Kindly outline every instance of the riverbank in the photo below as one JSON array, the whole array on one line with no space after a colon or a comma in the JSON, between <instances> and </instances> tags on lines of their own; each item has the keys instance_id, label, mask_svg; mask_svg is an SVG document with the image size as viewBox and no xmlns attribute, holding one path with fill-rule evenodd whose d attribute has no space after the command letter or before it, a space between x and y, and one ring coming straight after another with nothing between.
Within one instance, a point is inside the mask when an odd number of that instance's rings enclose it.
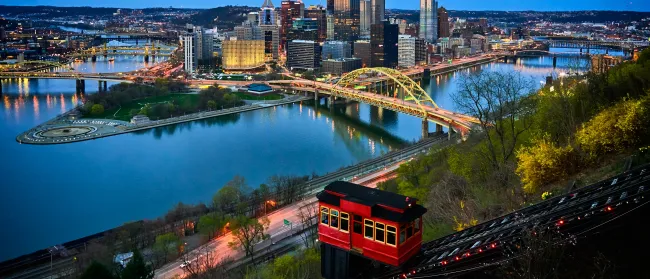
<instances>
[{"instance_id":1,"label":"riverbank","mask_svg":"<svg viewBox=\"0 0 650 279\"><path fill-rule=\"evenodd\" d=\"M56 117L17 136L16 141L22 144L57 144L77 142L107 137L165 126L220 116L238 113L309 100L312 98L300 96L288 96L281 100L258 102L238 107L212 111L201 112L138 124L133 124L125 121L117 120L93 119L76 119L78 106Z\"/></svg>"}]
</instances>

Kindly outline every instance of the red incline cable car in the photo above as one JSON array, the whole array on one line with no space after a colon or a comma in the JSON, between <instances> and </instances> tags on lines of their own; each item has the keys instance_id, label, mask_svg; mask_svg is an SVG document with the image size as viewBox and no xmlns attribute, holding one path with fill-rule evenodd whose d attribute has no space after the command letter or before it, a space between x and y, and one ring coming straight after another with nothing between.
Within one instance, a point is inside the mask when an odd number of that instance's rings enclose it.
<instances>
[{"instance_id":1,"label":"red incline cable car","mask_svg":"<svg viewBox=\"0 0 650 279\"><path fill-rule=\"evenodd\" d=\"M330 184L321 192L317 195L320 210L318 227L319 239L325 246L329 245L334 246L351 254L355 254L393 266L399 266L406 262L409 258L419 253L422 239L422 221L421 217L427 210L422 206L416 203L417 199L404 196L347 182L337 181ZM329 258L340 258L338 255ZM340 263L334 263L331 265L340 265Z\"/></svg>"}]
</instances>

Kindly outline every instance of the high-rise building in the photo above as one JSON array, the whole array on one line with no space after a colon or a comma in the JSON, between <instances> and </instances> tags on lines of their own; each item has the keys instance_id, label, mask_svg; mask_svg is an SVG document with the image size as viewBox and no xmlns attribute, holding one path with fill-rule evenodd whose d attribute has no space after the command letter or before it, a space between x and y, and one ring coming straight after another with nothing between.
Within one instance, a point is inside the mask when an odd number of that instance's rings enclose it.
<instances>
[{"instance_id":1,"label":"high-rise building","mask_svg":"<svg viewBox=\"0 0 650 279\"><path fill-rule=\"evenodd\" d=\"M326 17L327 25L327 31L326 29L327 39L329 40L333 40L335 35L334 28L334 17L332 14L328 14Z\"/></svg>"},{"instance_id":2,"label":"high-rise building","mask_svg":"<svg viewBox=\"0 0 650 279\"><path fill-rule=\"evenodd\" d=\"M262 35L261 32L260 26L256 25L249 21L245 21L241 26L238 26L234 27L235 36L236 36L238 40L261 40Z\"/></svg>"},{"instance_id":3,"label":"high-rise building","mask_svg":"<svg viewBox=\"0 0 650 279\"><path fill-rule=\"evenodd\" d=\"M318 41L321 42L325 41L327 38L327 13L325 9L321 6L316 6L312 5L307 9L305 10L304 15L305 18L310 18L315 19L318 23Z\"/></svg>"},{"instance_id":4,"label":"high-rise building","mask_svg":"<svg viewBox=\"0 0 650 279\"><path fill-rule=\"evenodd\" d=\"M181 40L183 45L184 55L184 71L187 73L194 73L196 65L195 61L194 44L194 37L193 34L181 35Z\"/></svg>"},{"instance_id":5,"label":"high-rise building","mask_svg":"<svg viewBox=\"0 0 650 279\"><path fill-rule=\"evenodd\" d=\"M292 28L288 30L287 37L287 41L298 40L302 40L319 41L319 36L318 21L314 18L297 18L293 20L293 24Z\"/></svg>"},{"instance_id":6,"label":"high-rise building","mask_svg":"<svg viewBox=\"0 0 650 279\"><path fill-rule=\"evenodd\" d=\"M443 7L441 7L437 10L438 32L438 38L441 38L450 37L450 30L448 14L447 10Z\"/></svg>"},{"instance_id":7,"label":"high-rise building","mask_svg":"<svg viewBox=\"0 0 650 279\"><path fill-rule=\"evenodd\" d=\"M419 37L429 42L434 42L438 39L437 32L437 0L420 0L420 22Z\"/></svg>"},{"instance_id":8,"label":"high-rise building","mask_svg":"<svg viewBox=\"0 0 650 279\"><path fill-rule=\"evenodd\" d=\"M333 14L334 18L334 39L342 41L355 41L360 35L360 0L334 0L334 10Z\"/></svg>"},{"instance_id":9,"label":"high-rise building","mask_svg":"<svg viewBox=\"0 0 650 279\"><path fill-rule=\"evenodd\" d=\"M260 14L259 25L277 25L277 15L273 4L271 0L265 0L261 8Z\"/></svg>"},{"instance_id":10,"label":"high-rise building","mask_svg":"<svg viewBox=\"0 0 650 279\"><path fill-rule=\"evenodd\" d=\"M398 64L398 36L399 34L398 25L389 23L388 21L383 21L380 23L376 23L371 26L371 38L370 42L371 46L371 67L382 67L395 68Z\"/></svg>"},{"instance_id":11,"label":"high-rise building","mask_svg":"<svg viewBox=\"0 0 650 279\"><path fill-rule=\"evenodd\" d=\"M385 0L371 0L372 12L372 20L371 24L379 23L385 19Z\"/></svg>"},{"instance_id":12,"label":"high-rise building","mask_svg":"<svg viewBox=\"0 0 650 279\"><path fill-rule=\"evenodd\" d=\"M368 40L360 40L354 42L354 57L359 58L360 58L362 63L362 67L369 67L371 62L371 50L370 41Z\"/></svg>"},{"instance_id":13,"label":"high-rise building","mask_svg":"<svg viewBox=\"0 0 650 279\"><path fill-rule=\"evenodd\" d=\"M261 8L260 14L259 27L261 36L264 43L265 55L267 60L277 60L279 57L280 33L280 27L277 23L277 15L273 4L271 0L265 0Z\"/></svg>"},{"instance_id":14,"label":"high-rise building","mask_svg":"<svg viewBox=\"0 0 650 279\"><path fill-rule=\"evenodd\" d=\"M405 19L401 19L403 20L399 20L397 24L398 24L400 34L404 34L406 33L406 29L408 25Z\"/></svg>"},{"instance_id":15,"label":"high-rise building","mask_svg":"<svg viewBox=\"0 0 650 279\"><path fill-rule=\"evenodd\" d=\"M329 73L337 75L341 75L352 71L361 68L362 64L361 59L357 58L342 58L340 59L331 59L323 60L322 65L322 72Z\"/></svg>"},{"instance_id":16,"label":"high-rise building","mask_svg":"<svg viewBox=\"0 0 650 279\"><path fill-rule=\"evenodd\" d=\"M280 27L281 34L281 38L280 42L283 48L285 47L287 40L287 36L289 29L291 29L293 25L293 20L299 18L303 18L304 14L304 3L300 0L286 0L281 2L281 29Z\"/></svg>"},{"instance_id":17,"label":"high-rise building","mask_svg":"<svg viewBox=\"0 0 650 279\"><path fill-rule=\"evenodd\" d=\"M264 65L265 61L264 40L225 40L222 45L222 67L226 70L249 70L261 67Z\"/></svg>"},{"instance_id":18,"label":"high-rise building","mask_svg":"<svg viewBox=\"0 0 650 279\"><path fill-rule=\"evenodd\" d=\"M350 42L338 41L328 41L323 44L322 49L322 57L325 61L325 59L335 59L348 58L352 57Z\"/></svg>"},{"instance_id":19,"label":"high-rise building","mask_svg":"<svg viewBox=\"0 0 650 279\"><path fill-rule=\"evenodd\" d=\"M415 63L418 64L426 63L427 59L427 45L426 41L420 38L415 38Z\"/></svg>"},{"instance_id":20,"label":"high-rise building","mask_svg":"<svg viewBox=\"0 0 650 279\"><path fill-rule=\"evenodd\" d=\"M326 10L327 14L333 14L334 12L334 0L327 0L326 5Z\"/></svg>"},{"instance_id":21,"label":"high-rise building","mask_svg":"<svg viewBox=\"0 0 650 279\"><path fill-rule=\"evenodd\" d=\"M416 39L408 35L398 35L398 66L403 67L411 67L415 66L415 61Z\"/></svg>"},{"instance_id":22,"label":"high-rise building","mask_svg":"<svg viewBox=\"0 0 650 279\"><path fill-rule=\"evenodd\" d=\"M306 69L311 70L320 68L321 56L321 47L317 42L313 41L297 40L287 42L287 66L291 69Z\"/></svg>"},{"instance_id":23,"label":"high-rise building","mask_svg":"<svg viewBox=\"0 0 650 279\"><path fill-rule=\"evenodd\" d=\"M260 21L260 14L257 12L249 12L248 17L247 15L247 20L253 24L254 25L259 25Z\"/></svg>"},{"instance_id":24,"label":"high-rise building","mask_svg":"<svg viewBox=\"0 0 650 279\"><path fill-rule=\"evenodd\" d=\"M279 25L259 25L263 39L265 48L265 54L268 60L277 60L279 57L279 42L280 38L279 33Z\"/></svg>"},{"instance_id":25,"label":"high-rise building","mask_svg":"<svg viewBox=\"0 0 650 279\"><path fill-rule=\"evenodd\" d=\"M480 18L479 21L479 26L483 28L483 31L486 31L488 27L488 25L487 18Z\"/></svg>"},{"instance_id":26,"label":"high-rise building","mask_svg":"<svg viewBox=\"0 0 650 279\"><path fill-rule=\"evenodd\" d=\"M370 0L360 0L360 36L369 36L370 34L370 29L372 22L373 18L372 11L372 1Z\"/></svg>"}]
</instances>

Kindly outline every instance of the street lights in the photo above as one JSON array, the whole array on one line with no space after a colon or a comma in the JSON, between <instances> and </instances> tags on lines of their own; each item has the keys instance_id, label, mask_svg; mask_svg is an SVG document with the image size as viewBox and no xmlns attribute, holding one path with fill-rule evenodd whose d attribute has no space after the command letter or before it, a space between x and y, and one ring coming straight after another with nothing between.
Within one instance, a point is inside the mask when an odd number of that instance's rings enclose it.
<instances>
[{"instance_id":1,"label":"street lights","mask_svg":"<svg viewBox=\"0 0 650 279\"><path fill-rule=\"evenodd\" d=\"M275 206L276 202L272 200L267 200L264 204L264 210L265 208L264 215L268 214L267 213L267 204L270 204L271 206Z\"/></svg>"}]
</instances>

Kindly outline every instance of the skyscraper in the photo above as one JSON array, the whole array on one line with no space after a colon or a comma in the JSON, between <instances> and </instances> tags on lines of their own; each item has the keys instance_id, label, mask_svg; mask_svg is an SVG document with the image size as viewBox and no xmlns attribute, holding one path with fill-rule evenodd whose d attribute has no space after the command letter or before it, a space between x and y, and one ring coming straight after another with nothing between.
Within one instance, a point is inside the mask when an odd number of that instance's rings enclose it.
<instances>
[{"instance_id":1,"label":"skyscraper","mask_svg":"<svg viewBox=\"0 0 650 279\"><path fill-rule=\"evenodd\" d=\"M441 38L450 37L450 29L447 10L444 7L440 7L437 12L438 16L438 37Z\"/></svg>"},{"instance_id":2,"label":"skyscraper","mask_svg":"<svg viewBox=\"0 0 650 279\"><path fill-rule=\"evenodd\" d=\"M389 23L388 21L382 21L382 22L371 25L371 67L382 67L395 68L398 64L398 36L399 34L398 25Z\"/></svg>"},{"instance_id":3,"label":"skyscraper","mask_svg":"<svg viewBox=\"0 0 650 279\"><path fill-rule=\"evenodd\" d=\"M371 0L372 10L372 24L379 23L384 20L385 16L385 0Z\"/></svg>"},{"instance_id":4,"label":"skyscraper","mask_svg":"<svg viewBox=\"0 0 650 279\"><path fill-rule=\"evenodd\" d=\"M261 8L259 23L261 25L277 25L277 15L274 6L271 1L272 0L265 0L265 1Z\"/></svg>"},{"instance_id":5,"label":"skyscraper","mask_svg":"<svg viewBox=\"0 0 650 279\"><path fill-rule=\"evenodd\" d=\"M415 66L416 56L416 39L408 35L399 35L398 40L398 65L401 67L411 67Z\"/></svg>"},{"instance_id":6,"label":"skyscraper","mask_svg":"<svg viewBox=\"0 0 650 279\"><path fill-rule=\"evenodd\" d=\"M360 35L363 36L369 36L370 34L370 29L372 22L373 18L372 9L372 1L370 0L360 0Z\"/></svg>"},{"instance_id":7,"label":"skyscraper","mask_svg":"<svg viewBox=\"0 0 650 279\"><path fill-rule=\"evenodd\" d=\"M419 37L429 42L433 42L437 40L438 36L437 35L437 22L438 24L437 15L437 0L420 0L420 24Z\"/></svg>"},{"instance_id":8,"label":"skyscraper","mask_svg":"<svg viewBox=\"0 0 650 279\"><path fill-rule=\"evenodd\" d=\"M342 41L354 41L359 37L360 17L360 0L334 0L334 39Z\"/></svg>"},{"instance_id":9,"label":"skyscraper","mask_svg":"<svg viewBox=\"0 0 650 279\"><path fill-rule=\"evenodd\" d=\"M190 74L194 72L196 66L195 62L194 43L194 37L191 33L187 35L182 35L181 38L183 46L184 52L184 70L186 73L190 73Z\"/></svg>"},{"instance_id":10,"label":"skyscraper","mask_svg":"<svg viewBox=\"0 0 650 279\"><path fill-rule=\"evenodd\" d=\"M303 18L304 12L304 3L300 0L286 0L281 2L281 29L280 27L281 38L280 42L283 48L286 48L287 36L288 30L292 28L293 24L293 19L298 18Z\"/></svg>"},{"instance_id":11,"label":"skyscraper","mask_svg":"<svg viewBox=\"0 0 650 279\"><path fill-rule=\"evenodd\" d=\"M260 13L259 26L264 41L265 53L267 60L277 60L279 56L280 33L280 29L277 23L277 15L273 4L271 0L265 0L264 4L262 5Z\"/></svg>"},{"instance_id":12,"label":"skyscraper","mask_svg":"<svg viewBox=\"0 0 650 279\"><path fill-rule=\"evenodd\" d=\"M327 25L326 10L321 6L315 6L313 5L304 11L305 18L310 18L315 19L318 23L318 41L321 42L325 41L327 37Z\"/></svg>"}]
</instances>

